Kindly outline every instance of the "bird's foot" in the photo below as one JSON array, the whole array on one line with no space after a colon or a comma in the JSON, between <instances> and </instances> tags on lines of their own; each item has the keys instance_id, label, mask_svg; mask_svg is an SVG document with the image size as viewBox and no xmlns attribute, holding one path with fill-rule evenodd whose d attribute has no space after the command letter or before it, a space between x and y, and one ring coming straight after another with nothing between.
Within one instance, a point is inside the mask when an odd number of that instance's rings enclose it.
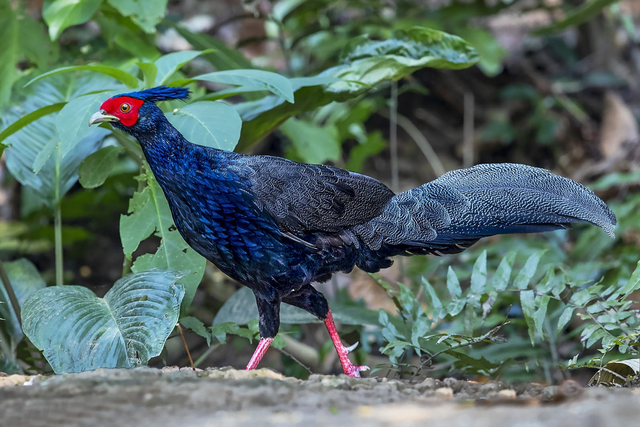
<instances>
[{"instance_id":1,"label":"bird's foot","mask_svg":"<svg viewBox=\"0 0 640 427\"><path fill-rule=\"evenodd\" d=\"M335 347L345 374L355 378L360 378L360 372L363 371L369 370L369 366L357 366L352 364L347 355L358 347L358 342L346 348L342 343L337 332L330 309L325 320L325 324L327 328Z\"/></svg>"},{"instance_id":2,"label":"bird's foot","mask_svg":"<svg viewBox=\"0 0 640 427\"><path fill-rule=\"evenodd\" d=\"M367 371L370 369L369 367L364 365L360 366L356 366L354 365L347 359L345 363L341 360L343 368L344 373L351 377L356 378L361 378L360 372L363 371Z\"/></svg>"}]
</instances>

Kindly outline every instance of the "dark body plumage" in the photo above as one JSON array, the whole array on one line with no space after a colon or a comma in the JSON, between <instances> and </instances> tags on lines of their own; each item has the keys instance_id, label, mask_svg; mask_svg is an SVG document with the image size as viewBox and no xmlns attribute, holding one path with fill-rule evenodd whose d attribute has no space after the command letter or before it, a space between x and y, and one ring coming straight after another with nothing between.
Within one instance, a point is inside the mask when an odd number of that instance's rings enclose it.
<instances>
[{"instance_id":1,"label":"dark body plumage","mask_svg":"<svg viewBox=\"0 0 640 427\"><path fill-rule=\"evenodd\" d=\"M613 235L615 217L605 204L584 186L541 169L515 164L479 165L469 169L452 171L425 185L396 195L381 183L370 177L327 166L302 164L275 157L244 155L196 145L189 142L169 123L160 109L149 101L140 106L139 121L133 126L114 125L136 137L155 176L165 193L177 228L188 244L228 275L254 291L260 314L260 332L263 337L274 337L278 330L280 301L296 305L323 319L327 316L328 308L325 298L310 285L313 281L326 281L337 271L349 272L356 266L370 273L391 265L390 256L460 252L483 237L496 234L537 232L565 228L575 222L591 222Z\"/></svg>"}]
</instances>

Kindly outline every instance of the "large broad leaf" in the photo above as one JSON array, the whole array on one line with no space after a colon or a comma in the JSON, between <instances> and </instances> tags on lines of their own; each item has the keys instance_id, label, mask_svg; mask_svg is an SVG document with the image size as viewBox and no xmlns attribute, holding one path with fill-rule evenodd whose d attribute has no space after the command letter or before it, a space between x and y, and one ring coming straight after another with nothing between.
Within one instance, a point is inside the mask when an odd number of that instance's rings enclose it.
<instances>
[{"instance_id":1,"label":"large broad leaf","mask_svg":"<svg viewBox=\"0 0 640 427\"><path fill-rule=\"evenodd\" d=\"M156 66L157 73L155 79L155 85L157 86L162 85L167 83L169 78L178 70L190 61L204 52L198 51L179 51L181 52L176 52L165 55L155 61L154 65Z\"/></svg>"},{"instance_id":2,"label":"large broad leaf","mask_svg":"<svg viewBox=\"0 0 640 427\"><path fill-rule=\"evenodd\" d=\"M34 265L26 259L23 258L12 262L7 262L3 264L12 287L16 295L19 305L22 307L29 296L38 290L46 287L45 283ZM15 344L20 342L23 336L18 319L14 311L5 288L2 281L0 281L0 325L5 324L5 329Z\"/></svg>"},{"instance_id":3,"label":"large broad leaf","mask_svg":"<svg viewBox=\"0 0 640 427\"><path fill-rule=\"evenodd\" d=\"M258 311L253 292L248 288L241 288L225 302L214 318L213 324L215 325L229 322L240 325L244 325L253 320L258 319ZM350 325L370 325L379 326L378 319L379 315L378 312L364 308L352 306L343 306L336 304L332 304L331 308L334 320L339 323ZM280 310L280 319L282 324L298 324L317 323L321 321L309 313L299 308L283 303ZM395 324L397 319L393 319Z\"/></svg>"},{"instance_id":4,"label":"large broad leaf","mask_svg":"<svg viewBox=\"0 0 640 427\"><path fill-rule=\"evenodd\" d=\"M202 56L209 61L218 70L248 69L253 68L251 61L245 57L240 50L230 48L222 41L214 38L206 34L200 33L194 33L184 28L174 24L173 28L191 44L195 48L199 50L209 50L214 52ZM171 25L170 21L165 23Z\"/></svg>"},{"instance_id":5,"label":"large broad leaf","mask_svg":"<svg viewBox=\"0 0 640 427\"><path fill-rule=\"evenodd\" d=\"M275 73L260 70L248 69L220 71L201 75L188 79L189 81L198 80L222 83L239 86L245 91L254 90L267 90L291 103L294 101L293 87L290 81L285 77Z\"/></svg>"},{"instance_id":6,"label":"large broad leaf","mask_svg":"<svg viewBox=\"0 0 640 427\"><path fill-rule=\"evenodd\" d=\"M205 102L192 103L167 115L168 119L177 130L190 142L204 146L233 151L239 139L242 122L237 112L230 106L222 102Z\"/></svg>"},{"instance_id":7,"label":"large broad leaf","mask_svg":"<svg viewBox=\"0 0 640 427\"><path fill-rule=\"evenodd\" d=\"M146 364L150 358L160 354L165 342L178 320L180 304L185 290L176 283L180 276L170 271L152 270L128 276L116 282L103 299L99 298L87 288L76 286L60 286L46 288L38 291L28 298L23 307L22 316L24 332L35 346L40 349L56 373L80 372L100 368L129 368Z\"/></svg>"},{"instance_id":8,"label":"large broad leaf","mask_svg":"<svg viewBox=\"0 0 640 427\"><path fill-rule=\"evenodd\" d=\"M102 0L46 0L43 7L43 17L49 28L49 33L52 40L56 40L62 32L69 26L81 24L87 22L100 7Z\"/></svg>"},{"instance_id":9,"label":"large broad leaf","mask_svg":"<svg viewBox=\"0 0 640 427\"><path fill-rule=\"evenodd\" d=\"M240 144L242 149L258 141L291 116L303 113L334 101L342 102L361 94L383 81L398 80L424 67L458 69L469 67L478 61L478 56L475 50L461 38L438 31L419 27L415 27L410 29L396 32L390 40L377 41L362 37L355 40L345 48L344 64L326 70L315 78L329 80L334 79L334 83L317 83L312 79L306 79L294 85L295 104L285 103L284 99L273 96L250 102L238 104L237 108L244 122Z\"/></svg>"},{"instance_id":10,"label":"large broad leaf","mask_svg":"<svg viewBox=\"0 0 640 427\"><path fill-rule=\"evenodd\" d=\"M14 11L8 0L0 0L0 44L2 47L0 50L0 82L3 82L0 86L0 107L4 105L8 100L10 96L12 86L18 75L16 66L18 61L20 44L19 31L19 24Z\"/></svg>"},{"instance_id":11,"label":"large broad leaf","mask_svg":"<svg viewBox=\"0 0 640 427\"><path fill-rule=\"evenodd\" d=\"M128 16L147 33L154 33L156 25L163 19L166 12L167 0L107 0L109 4L115 8L124 16Z\"/></svg>"},{"instance_id":12,"label":"large broad leaf","mask_svg":"<svg viewBox=\"0 0 640 427\"><path fill-rule=\"evenodd\" d=\"M20 129L6 138L4 142L8 147L5 154L8 168L14 177L23 184L33 188L47 206L53 207L76 182L79 165L86 157L97 150L108 131L101 128L92 129L67 155L63 156L63 149L56 124L58 112L41 117ZM52 105L58 105L69 101L84 93L102 89L113 83L111 79L98 76L81 76L73 78L69 75L60 75L39 83L29 89L26 100L18 107L12 109L2 119L2 128L6 128L28 114Z\"/></svg>"},{"instance_id":13,"label":"large broad leaf","mask_svg":"<svg viewBox=\"0 0 640 427\"><path fill-rule=\"evenodd\" d=\"M25 86L28 86L43 79L60 74L67 73L76 73L80 71L89 71L103 74L118 80L130 88L137 88L140 82L136 77L125 71L114 67L98 64L89 64L85 65L80 65L58 68L38 76L28 82ZM112 86L111 85L106 88L100 88L102 91Z\"/></svg>"},{"instance_id":14,"label":"large broad leaf","mask_svg":"<svg viewBox=\"0 0 640 427\"><path fill-rule=\"evenodd\" d=\"M114 89L77 97L66 104L57 116L56 121L56 126L61 145L61 153L63 158L76 147L78 143L94 131L96 127L89 127L88 124L91 116L99 110L101 104L108 99L113 96L126 91L125 85L111 84Z\"/></svg>"},{"instance_id":15,"label":"large broad leaf","mask_svg":"<svg viewBox=\"0 0 640 427\"><path fill-rule=\"evenodd\" d=\"M331 125L319 126L308 120L299 120L294 118L290 118L279 128L292 142L297 152L306 163L315 163L319 164L329 160L335 161L339 159L341 154L341 147L338 138L338 132L336 127Z\"/></svg>"},{"instance_id":16,"label":"large broad leaf","mask_svg":"<svg viewBox=\"0 0 640 427\"><path fill-rule=\"evenodd\" d=\"M152 174L141 177L147 180L147 185L142 192L134 194L129 206L129 215L122 215L120 221L120 234L125 255L130 258L140 242L155 232L156 236L161 238L161 244L155 254L146 254L137 258L132 267L133 272L141 272L154 268L181 272L183 276L179 282L186 289L181 312L185 315L193 298L197 287L203 277L206 260L190 248L175 228L169 206L159 185Z\"/></svg>"}]
</instances>

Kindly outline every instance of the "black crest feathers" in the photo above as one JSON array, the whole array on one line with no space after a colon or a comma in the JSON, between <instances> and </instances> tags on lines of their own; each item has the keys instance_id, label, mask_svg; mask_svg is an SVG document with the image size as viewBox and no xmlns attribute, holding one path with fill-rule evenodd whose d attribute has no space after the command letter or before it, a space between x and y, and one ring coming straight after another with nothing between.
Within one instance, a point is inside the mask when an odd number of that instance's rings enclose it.
<instances>
[{"instance_id":1,"label":"black crest feathers","mask_svg":"<svg viewBox=\"0 0 640 427\"><path fill-rule=\"evenodd\" d=\"M188 99L190 95L190 91L186 88L176 87L159 86L150 89L118 95L113 98L120 97L129 97L151 102L165 101L170 100L184 100Z\"/></svg>"}]
</instances>

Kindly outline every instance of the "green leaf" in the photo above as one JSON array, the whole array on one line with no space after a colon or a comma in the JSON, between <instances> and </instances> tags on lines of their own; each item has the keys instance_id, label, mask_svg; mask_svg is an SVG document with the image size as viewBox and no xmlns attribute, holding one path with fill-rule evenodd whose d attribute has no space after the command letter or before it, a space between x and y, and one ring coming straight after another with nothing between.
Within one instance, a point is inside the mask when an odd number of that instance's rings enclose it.
<instances>
[{"instance_id":1,"label":"green leaf","mask_svg":"<svg viewBox=\"0 0 640 427\"><path fill-rule=\"evenodd\" d=\"M146 62L137 63L138 68L140 69L143 75L144 81L144 89L153 88L156 84L156 79L158 71L157 67L154 63Z\"/></svg>"},{"instance_id":2,"label":"green leaf","mask_svg":"<svg viewBox=\"0 0 640 427\"><path fill-rule=\"evenodd\" d=\"M71 151L72 151L81 140L92 133L96 128L87 126L91 116L98 111L101 104L109 98L123 91L123 86L117 89L80 96L67 103L57 116L56 121L57 133L59 136L61 144L61 154L63 158Z\"/></svg>"},{"instance_id":3,"label":"green leaf","mask_svg":"<svg viewBox=\"0 0 640 427\"><path fill-rule=\"evenodd\" d=\"M137 78L129 73L117 68L99 64L89 64L87 65L81 65L58 68L43 74L29 81L25 86L28 86L36 82L49 77L60 74L65 73L81 71L90 71L100 73L111 77L123 83L130 88L137 88L140 82Z\"/></svg>"},{"instance_id":4,"label":"green leaf","mask_svg":"<svg viewBox=\"0 0 640 427\"><path fill-rule=\"evenodd\" d=\"M128 235L140 236L146 234L151 228L155 229L155 235L161 239L161 243L156 253L143 255L137 258L132 267L132 272L137 273L152 269L170 270L183 273L178 283L184 286L185 294L182 304L182 314L186 314L195 294L197 288L204 274L206 260L192 249L184 240L175 227L168 203L161 188L150 172L146 177L148 184L138 198L132 198L129 208L130 215L120 217L120 233L123 245L129 249L137 244L132 243ZM138 225L144 232L135 229ZM125 251L125 255L131 255Z\"/></svg>"},{"instance_id":5,"label":"green leaf","mask_svg":"<svg viewBox=\"0 0 640 427\"><path fill-rule=\"evenodd\" d=\"M443 308L442 302L441 302L432 286L425 277L422 277L422 284L426 292L426 295L429 301L429 304L431 308L433 313L433 317L434 321L438 319L444 317Z\"/></svg>"},{"instance_id":6,"label":"green leaf","mask_svg":"<svg viewBox=\"0 0 640 427\"><path fill-rule=\"evenodd\" d=\"M193 331L193 332L206 339L207 345L210 346L211 342L211 333L208 332L206 327L205 327L203 322L198 319L194 317L184 317L179 320L179 322L182 326Z\"/></svg>"},{"instance_id":7,"label":"green leaf","mask_svg":"<svg viewBox=\"0 0 640 427\"><path fill-rule=\"evenodd\" d=\"M195 58L204 52L199 51L181 51L175 52L163 56L154 62L157 69L157 74L155 78L155 86L163 85L167 83L170 77L178 70Z\"/></svg>"},{"instance_id":8,"label":"green leaf","mask_svg":"<svg viewBox=\"0 0 640 427\"><path fill-rule=\"evenodd\" d=\"M450 294L453 298L458 298L462 296L462 292L458 278L451 266L449 266L447 273L447 287Z\"/></svg>"},{"instance_id":9,"label":"green leaf","mask_svg":"<svg viewBox=\"0 0 640 427\"><path fill-rule=\"evenodd\" d=\"M466 303L466 299L462 298L460 299L455 299L447 306L446 311L449 316L454 317L458 315L465 307Z\"/></svg>"},{"instance_id":10,"label":"green leaf","mask_svg":"<svg viewBox=\"0 0 640 427\"><path fill-rule=\"evenodd\" d=\"M535 298L533 290L526 290L519 293L520 294L521 305L526 323L528 328L528 332L530 337L532 346L534 345L535 341L535 323L534 319L535 309Z\"/></svg>"},{"instance_id":11,"label":"green leaf","mask_svg":"<svg viewBox=\"0 0 640 427\"><path fill-rule=\"evenodd\" d=\"M214 53L203 54L203 58L207 60L218 70L243 69L248 69L253 68L251 61L244 57L241 51L237 49L230 48L222 41L203 33L194 33L179 25L166 22L167 25L170 25L196 49L201 50L207 50Z\"/></svg>"},{"instance_id":12,"label":"green leaf","mask_svg":"<svg viewBox=\"0 0 640 427\"><path fill-rule=\"evenodd\" d=\"M101 186L109 176L116 163L118 156L124 149L119 146L108 146L101 149L89 156L80 164L79 171L79 181L84 188L95 188Z\"/></svg>"},{"instance_id":13,"label":"green leaf","mask_svg":"<svg viewBox=\"0 0 640 427\"><path fill-rule=\"evenodd\" d=\"M46 285L36 268L29 260L22 258L15 261L3 263L6 272L21 308L29 296L35 292L46 287ZM5 329L15 344L19 342L23 339L23 334L17 317L10 302L9 298L2 281L0 279L0 320L6 325Z\"/></svg>"},{"instance_id":14,"label":"green leaf","mask_svg":"<svg viewBox=\"0 0 640 427\"><path fill-rule=\"evenodd\" d=\"M107 0L107 2L121 13L124 17L129 17L141 28L146 32L151 34L155 32L155 27L165 16L167 5L167 0Z\"/></svg>"},{"instance_id":15,"label":"green leaf","mask_svg":"<svg viewBox=\"0 0 640 427\"><path fill-rule=\"evenodd\" d=\"M541 339L544 339L544 331L543 327L546 316L548 305L550 300L550 296L546 295L542 295L535 299L536 310L534 316L533 315L535 329Z\"/></svg>"},{"instance_id":16,"label":"green leaf","mask_svg":"<svg viewBox=\"0 0 640 427\"><path fill-rule=\"evenodd\" d=\"M88 21L100 7L102 0L45 0L43 7L43 17L49 28L49 35L52 40L56 40L63 31L70 26L82 24Z\"/></svg>"},{"instance_id":17,"label":"green leaf","mask_svg":"<svg viewBox=\"0 0 640 427\"><path fill-rule=\"evenodd\" d=\"M45 106L34 111L18 119L5 128L0 134L0 142L3 142L7 138L19 130L42 117L58 112L67 104L63 102Z\"/></svg>"},{"instance_id":18,"label":"green leaf","mask_svg":"<svg viewBox=\"0 0 640 427\"><path fill-rule=\"evenodd\" d=\"M418 27L409 29L396 32L389 40L370 40L365 37L359 38L347 46L343 64L326 70L316 77L297 81L291 79L294 91L295 103L285 103L284 98L272 96L255 101L238 104L236 107L245 122L243 126L240 147L243 149L258 141L290 117L309 111L334 101L342 102L356 97L384 81L398 80L423 67L456 69L467 68L479 60L476 51L462 39L439 31Z\"/></svg>"},{"instance_id":19,"label":"green leaf","mask_svg":"<svg viewBox=\"0 0 640 427\"><path fill-rule=\"evenodd\" d=\"M487 253L485 249L478 258L474 264L471 277L471 292L477 294L481 294L485 292L485 290L487 279Z\"/></svg>"},{"instance_id":20,"label":"green leaf","mask_svg":"<svg viewBox=\"0 0 640 427\"><path fill-rule=\"evenodd\" d=\"M568 324L572 317L575 308L571 306L566 306L559 318L557 328L557 332L559 335L567 324Z\"/></svg>"},{"instance_id":21,"label":"green leaf","mask_svg":"<svg viewBox=\"0 0 640 427\"><path fill-rule=\"evenodd\" d=\"M516 252L512 251L507 254L501 261L493 278L493 289L497 292L502 292L507 288L511 274L513 265L516 257Z\"/></svg>"},{"instance_id":22,"label":"green leaf","mask_svg":"<svg viewBox=\"0 0 640 427\"><path fill-rule=\"evenodd\" d=\"M98 149L108 131L101 128L93 128L64 158L56 125L57 113L45 115L20 128L6 138L5 143L9 146L5 151L7 166L14 177L22 184L34 189L43 203L52 208L76 182L78 178L78 167L83 160ZM11 110L2 117L2 127L8 128L31 114L39 115L45 107L68 102L79 94L107 86L111 83L110 79L91 77L83 76L72 78L68 75L54 76L46 81L40 82L28 89L26 100L17 108Z\"/></svg>"},{"instance_id":23,"label":"green leaf","mask_svg":"<svg viewBox=\"0 0 640 427\"><path fill-rule=\"evenodd\" d=\"M518 274L514 280L514 284L517 289L526 289L528 286L530 281L535 274L541 257L546 251L546 249L537 251L529 257L521 271Z\"/></svg>"},{"instance_id":24,"label":"green leaf","mask_svg":"<svg viewBox=\"0 0 640 427\"><path fill-rule=\"evenodd\" d=\"M194 77L188 80L198 80L222 83L239 86L245 89L262 90L267 90L291 103L294 103L294 97L293 88L290 81L285 77L275 73L260 70L248 69L220 71L201 75Z\"/></svg>"},{"instance_id":25,"label":"green leaf","mask_svg":"<svg viewBox=\"0 0 640 427\"><path fill-rule=\"evenodd\" d=\"M341 148L338 139L338 133L336 127L327 125L323 126L319 126L307 120L300 120L293 118L289 118L279 129L290 139L298 154L306 163L320 164L328 160L336 161L340 158Z\"/></svg>"},{"instance_id":26,"label":"green leaf","mask_svg":"<svg viewBox=\"0 0 640 427\"><path fill-rule=\"evenodd\" d=\"M425 316L421 316L414 322L411 328L411 341L415 348L419 357L420 355L420 346L419 339L423 337L428 333L431 328L432 323L430 319Z\"/></svg>"},{"instance_id":27,"label":"green leaf","mask_svg":"<svg viewBox=\"0 0 640 427\"><path fill-rule=\"evenodd\" d=\"M242 125L242 121L236 111L227 104L220 102L195 102L177 110L166 116L172 125L189 141L195 144L231 151L235 148L239 138Z\"/></svg>"},{"instance_id":28,"label":"green leaf","mask_svg":"<svg viewBox=\"0 0 640 427\"><path fill-rule=\"evenodd\" d=\"M13 84L18 77L17 63L19 58L20 43L19 32L19 24L15 13L9 0L0 0L0 44L2 47L0 50L0 82L3 82L0 86L0 107L4 106L8 101L10 97Z\"/></svg>"},{"instance_id":29,"label":"green leaf","mask_svg":"<svg viewBox=\"0 0 640 427\"><path fill-rule=\"evenodd\" d=\"M625 300L631 293L640 289L640 261L637 262L636 268L632 274L629 280L621 290L620 293Z\"/></svg>"},{"instance_id":30,"label":"green leaf","mask_svg":"<svg viewBox=\"0 0 640 427\"><path fill-rule=\"evenodd\" d=\"M38 349L42 350L46 359L57 374L86 371L101 368L129 368L146 364L150 358L159 355L166 340L178 321L180 305L185 290L176 283L180 277L176 272L153 270L124 277L116 282L103 298L99 298L87 288L76 286L56 286L39 290L27 299L22 312L24 332Z\"/></svg>"},{"instance_id":31,"label":"green leaf","mask_svg":"<svg viewBox=\"0 0 640 427\"><path fill-rule=\"evenodd\" d=\"M545 27L539 28L532 32L535 35L545 35L558 32L570 27L579 25L590 20L597 15L601 13L604 8L619 0L588 0L570 10L564 14L564 18Z\"/></svg>"}]
</instances>

